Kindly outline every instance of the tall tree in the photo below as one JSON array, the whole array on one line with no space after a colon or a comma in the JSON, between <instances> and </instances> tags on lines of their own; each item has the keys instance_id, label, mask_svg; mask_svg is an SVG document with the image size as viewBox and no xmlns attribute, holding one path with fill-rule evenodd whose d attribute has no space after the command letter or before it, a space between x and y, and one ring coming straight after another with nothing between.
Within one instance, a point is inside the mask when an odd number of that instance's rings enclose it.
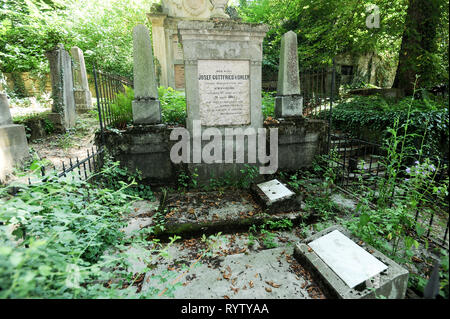
<instances>
[{"instance_id":1,"label":"tall tree","mask_svg":"<svg viewBox=\"0 0 450 319\"><path fill-rule=\"evenodd\" d=\"M434 80L438 71L437 41L437 29L439 25L441 14L446 0L409 0L409 4L403 34L401 48L399 54L399 62L393 86L395 88L403 89L408 96L413 93L416 77L418 75L418 81L417 85L420 87L428 87L434 84Z\"/></svg>"}]
</instances>

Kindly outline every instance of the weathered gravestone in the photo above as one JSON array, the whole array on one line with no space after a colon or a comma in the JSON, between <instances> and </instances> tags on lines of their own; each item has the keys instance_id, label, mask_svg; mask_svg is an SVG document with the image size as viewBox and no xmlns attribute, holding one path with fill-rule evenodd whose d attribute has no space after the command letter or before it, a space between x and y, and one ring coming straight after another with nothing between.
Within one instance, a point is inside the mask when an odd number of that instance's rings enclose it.
<instances>
[{"instance_id":1,"label":"weathered gravestone","mask_svg":"<svg viewBox=\"0 0 450 319\"><path fill-rule=\"evenodd\" d=\"M6 94L0 92L0 183L2 183L8 174L13 170L14 166L23 161L29 154L27 141L25 133L25 129L23 125L19 125L13 124L9 108L9 103Z\"/></svg>"},{"instance_id":2,"label":"weathered gravestone","mask_svg":"<svg viewBox=\"0 0 450 319\"><path fill-rule=\"evenodd\" d=\"M76 109L77 112L85 112L92 109L92 96L89 87L86 69L83 51L79 48L75 46L71 48L72 57L74 61L73 68L74 96Z\"/></svg>"},{"instance_id":3,"label":"weathered gravestone","mask_svg":"<svg viewBox=\"0 0 450 319\"><path fill-rule=\"evenodd\" d=\"M62 44L59 44L56 49L45 53L49 61L50 69L50 74L52 85L52 96L53 100L52 111L49 118L56 124L59 129L67 129L75 126L76 116L72 70L72 60L68 52L64 48Z\"/></svg>"},{"instance_id":4,"label":"weathered gravestone","mask_svg":"<svg viewBox=\"0 0 450 319\"><path fill-rule=\"evenodd\" d=\"M275 101L275 115L279 118L297 116L302 116L303 103L303 99L300 93L299 64L298 66L297 35L293 31L289 31L282 36L279 69L278 76L277 95Z\"/></svg>"},{"instance_id":5,"label":"weathered gravestone","mask_svg":"<svg viewBox=\"0 0 450 319\"><path fill-rule=\"evenodd\" d=\"M158 94L156 78L153 59L151 39L150 38L148 29L143 25L137 25L133 30L133 44L134 74L134 99L132 103L133 121L136 124L156 124L161 122L161 114L160 103L158 99Z\"/></svg>"},{"instance_id":6,"label":"weathered gravestone","mask_svg":"<svg viewBox=\"0 0 450 319\"><path fill-rule=\"evenodd\" d=\"M178 23L179 37L182 44L185 69L185 82L187 113L186 125L194 142L191 150L192 154L192 161L188 166L191 171L197 170L200 180L208 180L212 177L218 178L228 174L234 177L239 175L245 164L238 160L238 149L243 151L248 159L246 163L257 164L250 152L249 140L255 140L259 128L263 128L263 118L261 104L261 83L262 43L268 29L266 25L241 23L229 20L204 21L200 20L187 20ZM203 163L200 158L202 154L201 148L209 143L201 133L207 129L217 146L214 150L213 163ZM246 142L236 143L235 149L227 149L229 132L234 129L236 141L247 139ZM207 149L206 154L208 158L211 153ZM203 146L194 141L202 141ZM250 133L245 133L248 128Z\"/></svg>"}]
</instances>

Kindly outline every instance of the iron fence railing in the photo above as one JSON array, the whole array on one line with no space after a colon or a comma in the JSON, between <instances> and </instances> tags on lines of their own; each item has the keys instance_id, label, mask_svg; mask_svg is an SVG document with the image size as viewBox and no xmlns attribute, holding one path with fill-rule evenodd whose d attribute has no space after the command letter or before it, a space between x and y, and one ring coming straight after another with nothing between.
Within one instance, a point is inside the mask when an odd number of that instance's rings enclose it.
<instances>
[{"instance_id":1,"label":"iron fence railing","mask_svg":"<svg viewBox=\"0 0 450 319\"><path fill-rule=\"evenodd\" d=\"M61 169L57 170L55 166L53 166L53 172L57 172L52 175L58 177L68 176L66 175L70 173L74 172L78 173L79 178L84 180L88 180L92 177L94 173L98 172L103 165L103 159L104 149L103 147L97 148L92 147L91 149L86 151L87 157L80 160L77 156L75 159L70 158L68 162L62 161ZM50 177L48 170L45 166L41 166L40 170L40 174L43 179L40 181L46 182ZM30 177L28 177L28 185L34 184L33 183Z\"/></svg>"},{"instance_id":2,"label":"iron fence railing","mask_svg":"<svg viewBox=\"0 0 450 319\"><path fill-rule=\"evenodd\" d=\"M125 93L125 86L129 87L133 87L133 83L126 78L101 71L96 69L94 64L93 69L94 80L95 86L97 107L101 134L103 135L104 129L108 126L110 126L118 119L117 114L113 113L112 106L117 98L117 93Z\"/></svg>"},{"instance_id":3,"label":"iron fence railing","mask_svg":"<svg viewBox=\"0 0 450 319\"><path fill-rule=\"evenodd\" d=\"M385 168L384 160L386 156L386 152L380 144L370 142L341 134L331 134L330 139L331 140L329 157L330 163L336 172L336 181L339 187L344 190L354 194L354 188L364 186L373 188L377 191L377 186L380 179L389 178ZM449 227L449 220L448 206L443 202L437 202L437 199L429 197L426 202L433 203L433 207L419 207L415 213L414 221L416 225L420 225L426 231L421 235L421 239L425 239L431 241L440 246L449 249L448 237ZM392 206L400 196L404 196L398 190L399 183L400 179L396 179L392 194L389 200ZM417 233L417 229L412 230Z\"/></svg>"}]
</instances>

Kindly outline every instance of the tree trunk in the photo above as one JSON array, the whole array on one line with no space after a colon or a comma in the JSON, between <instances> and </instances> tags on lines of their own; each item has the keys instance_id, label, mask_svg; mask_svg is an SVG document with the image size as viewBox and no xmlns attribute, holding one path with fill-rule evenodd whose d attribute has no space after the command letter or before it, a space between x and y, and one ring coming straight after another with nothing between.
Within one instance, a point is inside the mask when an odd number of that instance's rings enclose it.
<instances>
[{"instance_id":1,"label":"tree trunk","mask_svg":"<svg viewBox=\"0 0 450 319\"><path fill-rule=\"evenodd\" d=\"M436 41L437 29L439 22L442 0L409 0L409 5L408 7L401 47L399 55L399 61L393 86L393 88L403 89L406 95L412 95L414 90L414 85L416 81L416 76L418 76L417 87L426 87L433 84L432 83L436 73L435 56L437 49Z\"/></svg>"}]
</instances>

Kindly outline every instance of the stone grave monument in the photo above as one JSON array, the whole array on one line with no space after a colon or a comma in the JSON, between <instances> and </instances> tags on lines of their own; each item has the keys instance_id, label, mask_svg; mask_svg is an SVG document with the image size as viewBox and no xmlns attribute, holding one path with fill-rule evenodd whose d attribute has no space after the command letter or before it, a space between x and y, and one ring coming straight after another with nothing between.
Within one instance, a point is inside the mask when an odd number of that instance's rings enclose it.
<instances>
[{"instance_id":1,"label":"stone grave monument","mask_svg":"<svg viewBox=\"0 0 450 319\"><path fill-rule=\"evenodd\" d=\"M52 111L48 118L55 124L57 129L64 130L75 126L76 116L72 70L72 60L68 52L64 48L62 44L59 44L55 49L46 53L46 57L48 58L50 67L50 74L52 86L52 96L53 100Z\"/></svg>"},{"instance_id":2,"label":"stone grave monument","mask_svg":"<svg viewBox=\"0 0 450 319\"><path fill-rule=\"evenodd\" d=\"M133 121L136 124L156 124L161 122L161 114L160 103L158 99L158 94L155 71L154 67L151 41L148 29L143 25L137 25L133 30L133 49L134 71L134 99L132 103Z\"/></svg>"},{"instance_id":3,"label":"stone grave monument","mask_svg":"<svg viewBox=\"0 0 450 319\"><path fill-rule=\"evenodd\" d=\"M300 87L299 70L297 44L297 35L293 31L289 31L282 36L281 44L280 57L278 76L277 95L275 99L275 116L278 118L297 116L302 116L303 103L303 99L300 93Z\"/></svg>"},{"instance_id":4,"label":"stone grave monument","mask_svg":"<svg viewBox=\"0 0 450 319\"><path fill-rule=\"evenodd\" d=\"M248 127L256 131L263 127L263 119L261 103L262 43L268 29L267 25L257 24L241 23L227 19L205 20L187 20L179 22L178 26L179 36L182 43L185 71L185 86L187 110L187 116L186 125L193 140L202 140L201 131L208 129L213 129L217 136L225 136L228 129L241 129L245 131ZM243 166L234 161L233 154L228 154L222 148L223 155L218 158L229 157L230 161L225 158L225 162L204 164L195 157L201 152L193 142L192 153L193 162L188 165L190 171L198 170L200 180L220 177L227 173L234 177L238 175ZM235 147L244 147L244 153L249 154L244 143ZM221 140L221 147L225 146L227 141ZM240 137L250 139L254 137L250 135Z\"/></svg>"},{"instance_id":5,"label":"stone grave monument","mask_svg":"<svg viewBox=\"0 0 450 319\"><path fill-rule=\"evenodd\" d=\"M75 105L76 111L80 113L88 111L92 109L92 96L89 87L88 80L85 63L83 51L79 48L75 46L71 48L72 57L74 61L73 66L73 73L74 93Z\"/></svg>"},{"instance_id":6,"label":"stone grave monument","mask_svg":"<svg viewBox=\"0 0 450 319\"><path fill-rule=\"evenodd\" d=\"M29 154L27 140L24 126L13 124L9 108L9 103L6 94L0 92L0 183L4 182L7 175L12 172L14 166L22 162Z\"/></svg>"}]
</instances>

